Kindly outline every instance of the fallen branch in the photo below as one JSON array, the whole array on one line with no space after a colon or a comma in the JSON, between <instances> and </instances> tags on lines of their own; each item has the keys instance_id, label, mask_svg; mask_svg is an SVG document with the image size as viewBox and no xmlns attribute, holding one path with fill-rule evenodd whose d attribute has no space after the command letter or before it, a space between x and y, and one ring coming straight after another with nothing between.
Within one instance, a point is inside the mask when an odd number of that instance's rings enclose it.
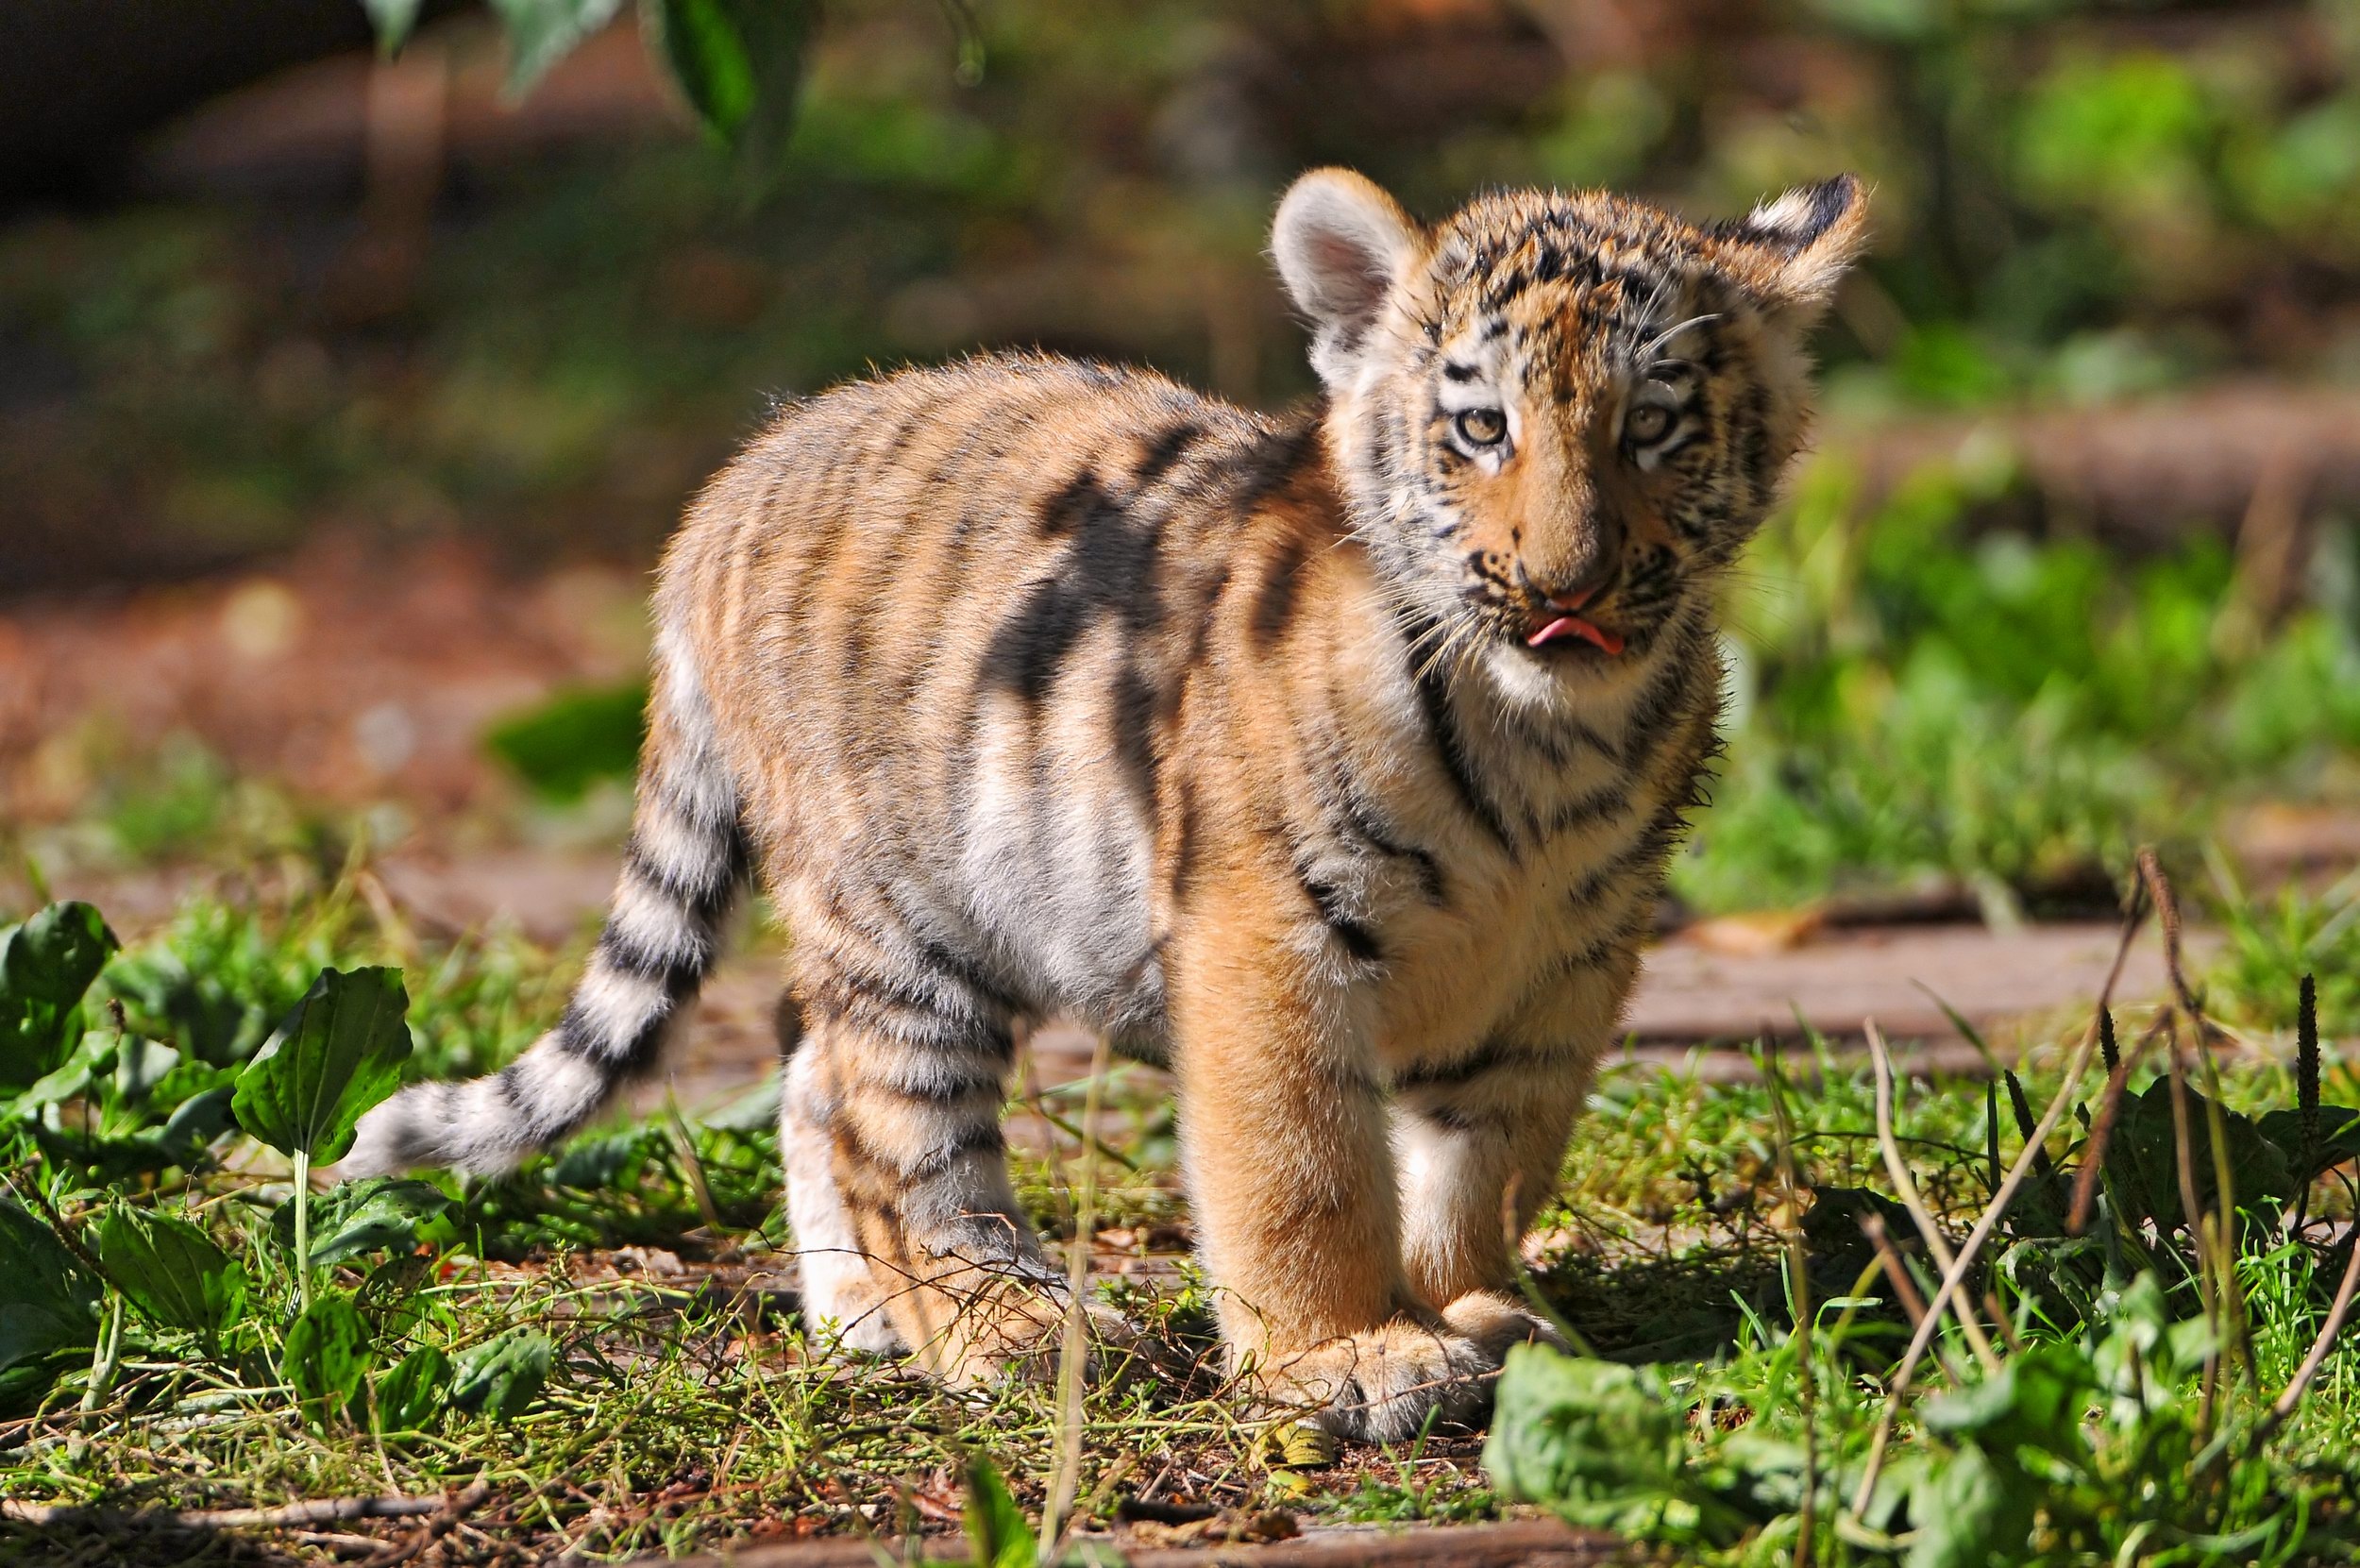
<instances>
[{"instance_id":1,"label":"fallen branch","mask_svg":"<svg viewBox=\"0 0 2360 1568\"><path fill-rule=\"evenodd\" d=\"M1520 1563L1546 1561L1554 1568L1588 1568L1627 1559L1627 1543L1611 1535L1543 1518L1459 1526L1421 1526L1391 1530L1351 1527L1311 1530L1294 1539L1258 1545L1224 1544L1204 1548L1119 1549L1116 1539L1089 1536L1071 1538L1068 1557L1140 1568L1508 1568ZM971 1560L966 1542L949 1536L899 1542L847 1539L742 1548L723 1557L641 1560L669 1568L873 1568L881 1560L899 1564L958 1564Z\"/></svg>"},{"instance_id":2,"label":"fallen branch","mask_svg":"<svg viewBox=\"0 0 2360 1568\"><path fill-rule=\"evenodd\" d=\"M90 1523L117 1526L147 1525L198 1529L284 1528L379 1518L408 1518L434 1514L447 1508L455 1514L480 1502L489 1490L480 1482L455 1496L386 1495L308 1500L271 1508L171 1510L143 1510L75 1504L38 1504L0 1499L0 1519L41 1526Z\"/></svg>"}]
</instances>

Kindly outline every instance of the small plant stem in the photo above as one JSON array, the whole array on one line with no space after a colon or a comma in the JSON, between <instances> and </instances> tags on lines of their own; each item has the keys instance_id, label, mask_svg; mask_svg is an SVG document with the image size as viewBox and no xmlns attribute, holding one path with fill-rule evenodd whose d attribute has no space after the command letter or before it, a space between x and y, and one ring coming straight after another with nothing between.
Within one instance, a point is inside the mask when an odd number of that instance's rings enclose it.
<instances>
[{"instance_id":1,"label":"small plant stem","mask_svg":"<svg viewBox=\"0 0 2360 1568\"><path fill-rule=\"evenodd\" d=\"M2199 1432L2209 1435L2215 1400L2221 1324L2217 1297L2220 1284L2216 1273L2211 1223L2198 1197L2184 1069L2181 1059L2179 1035L2175 1024L2166 1039L2166 1064L2174 1128L2175 1168L2186 1225L2196 1255L2200 1309L2214 1331L2214 1344L2206 1350L2199 1418Z\"/></svg>"},{"instance_id":2,"label":"small plant stem","mask_svg":"<svg viewBox=\"0 0 2360 1568\"><path fill-rule=\"evenodd\" d=\"M726 1247L732 1245L712 1197L706 1172L675 1097L667 1092L666 1108L667 1136L700 1216L717 1241Z\"/></svg>"},{"instance_id":3,"label":"small plant stem","mask_svg":"<svg viewBox=\"0 0 2360 1568\"><path fill-rule=\"evenodd\" d=\"M108 1314L94 1353L93 1368L79 1408L86 1415L97 1409L112 1384L119 1363L124 1317L124 1297L110 1292L108 1302Z\"/></svg>"},{"instance_id":4,"label":"small plant stem","mask_svg":"<svg viewBox=\"0 0 2360 1568\"><path fill-rule=\"evenodd\" d=\"M295 1263L301 1308L307 1312L312 1305L308 1213L310 1191L310 1155L307 1150L297 1149L294 1154Z\"/></svg>"},{"instance_id":5,"label":"small plant stem","mask_svg":"<svg viewBox=\"0 0 2360 1568\"><path fill-rule=\"evenodd\" d=\"M1793 1130L1783 1077L1774 1059L1766 1054L1762 1056L1763 1079L1772 1102L1778 1165L1784 1192L1785 1222L1782 1232L1795 1356L1798 1399L1803 1425L1803 1482L1793 1560L1794 1568L1809 1568L1816 1543L1816 1375L1812 1353L1814 1325L1808 1273L1808 1259L1799 1216L1800 1193L1793 1158Z\"/></svg>"},{"instance_id":6,"label":"small plant stem","mask_svg":"<svg viewBox=\"0 0 2360 1568\"><path fill-rule=\"evenodd\" d=\"M2319 1109L2319 1047L2318 1028L2316 977L2307 971L2299 982L2297 1037L2297 1084L2301 1138L2298 1177L2299 1190L2292 1234L2299 1238L2307 1228L2312 1188L2318 1172Z\"/></svg>"},{"instance_id":7,"label":"small plant stem","mask_svg":"<svg viewBox=\"0 0 2360 1568\"><path fill-rule=\"evenodd\" d=\"M1955 1259L1911 1174L1895 1134L1894 1074L1890 1053L1878 1024L1871 1018L1863 1025L1875 1072L1875 1107L1880 1144L1888 1173L1918 1229L1936 1268L1947 1278ZM1970 1348L1988 1374L1998 1373L1999 1362L1962 1284L1933 1303L1930 1309L1937 1317L1946 1307L1954 1314Z\"/></svg>"},{"instance_id":8,"label":"small plant stem","mask_svg":"<svg viewBox=\"0 0 2360 1568\"><path fill-rule=\"evenodd\" d=\"M1078 1491L1084 1432L1083 1391L1087 1346L1086 1305L1097 1192L1097 1141L1093 1130L1109 1063L1108 1038L1101 1032L1094 1045L1079 1144L1082 1164L1069 1262L1068 1299L1063 1328L1058 1378L1057 1429L1054 1460L1038 1537L1038 1561L1053 1563L1061 1545L1061 1528Z\"/></svg>"},{"instance_id":9,"label":"small plant stem","mask_svg":"<svg viewBox=\"0 0 2360 1568\"><path fill-rule=\"evenodd\" d=\"M2143 1032L2128 1055L2114 1054L2097 1117L2085 1144L2076 1175L2073 1197L2067 1220L2067 1235L2079 1237L2086 1227L2130 1073L2136 1068L2165 1021L2160 1019L2155 1025ZM2112 1039L2110 1015L2101 1009L2101 1045Z\"/></svg>"},{"instance_id":10,"label":"small plant stem","mask_svg":"<svg viewBox=\"0 0 2360 1568\"><path fill-rule=\"evenodd\" d=\"M1597 1359L1595 1349L1544 1297L1525 1260L1522 1250L1523 1227L1518 1200L1522 1184L1522 1172L1511 1173L1504 1189L1501 1205L1501 1223L1505 1252L1521 1294L1537 1314L1556 1329L1576 1355L1588 1359Z\"/></svg>"}]
</instances>

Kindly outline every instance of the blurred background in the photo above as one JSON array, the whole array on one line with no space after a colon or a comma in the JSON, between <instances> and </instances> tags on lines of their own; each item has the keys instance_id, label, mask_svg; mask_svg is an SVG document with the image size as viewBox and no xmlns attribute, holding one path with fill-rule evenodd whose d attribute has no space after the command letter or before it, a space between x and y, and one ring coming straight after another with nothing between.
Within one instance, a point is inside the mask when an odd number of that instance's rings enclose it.
<instances>
[{"instance_id":1,"label":"blurred background","mask_svg":"<svg viewBox=\"0 0 2360 1568\"><path fill-rule=\"evenodd\" d=\"M1284 405L1312 384L1261 248L1274 197L1307 164L1356 164L1431 215L1485 184L1613 185L1704 218L1843 169L1874 182L1876 245L1820 337L1827 396L1819 440L1730 599L1737 685L1730 753L1664 915L1702 970L1862 928L1947 923L2019 944L1978 949L1991 989L2041 992L2045 933L2108 919L2134 846L2157 841L2217 928L2224 972L2319 967L2330 1028L2360 1028L2360 5L2349 0L980 0L474 5L391 0L5 0L0 32L0 906L93 884L119 922L171 906L192 879L370 858L377 893L428 927L509 919L564 937L601 901L625 808L647 570L684 499L780 398L892 364L1013 344L1149 363L1247 403ZM735 15L746 49L697 54L693 22Z\"/></svg>"}]
</instances>

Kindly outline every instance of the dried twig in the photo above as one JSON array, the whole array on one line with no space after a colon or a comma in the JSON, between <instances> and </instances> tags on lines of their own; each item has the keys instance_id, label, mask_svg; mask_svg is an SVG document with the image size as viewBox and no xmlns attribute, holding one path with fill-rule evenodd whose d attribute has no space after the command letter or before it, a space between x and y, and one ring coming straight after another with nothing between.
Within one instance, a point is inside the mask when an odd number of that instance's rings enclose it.
<instances>
[{"instance_id":1,"label":"dried twig","mask_svg":"<svg viewBox=\"0 0 2360 1568\"><path fill-rule=\"evenodd\" d=\"M1935 1300L1942 1300L1958 1288L2033 1166L2034 1158L2071 1102L2096 1051L2099 1029L2095 1015L2066 1069L2057 1093L1937 1286ZM1880 1418L1852 1509L1855 1517L1866 1514L1894 1422L1910 1380L1930 1342L1941 1314L1930 1311L1919 1324L1892 1379L1892 1392ZM2141 919L2141 907L2135 897L2127 915L2113 965L2097 1003L2101 1013L2109 1004Z\"/></svg>"},{"instance_id":2,"label":"dried twig","mask_svg":"<svg viewBox=\"0 0 2360 1568\"><path fill-rule=\"evenodd\" d=\"M90 1522L114 1525L150 1523L191 1528L283 1528L366 1519L417 1517L450 1510L454 1517L481 1502L489 1488L480 1481L455 1497L396 1495L314 1499L277 1507L143 1512L76 1505L56 1505L0 1500L0 1519L37 1526Z\"/></svg>"},{"instance_id":3,"label":"dried twig","mask_svg":"<svg viewBox=\"0 0 2360 1568\"><path fill-rule=\"evenodd\" d=\"M1890 1053L1880 1029L1873 1019L1864 1020L1863 1030L1875 1072L1875 1110L1879 1140L1887 1172L1918 1229L1937 1270L1947 1279L1955 1259L1911 1174L1896 1137L1893 1066ZM1930 1308L1937 1317L1946 1307L1954 1314L1973 1354L1988 1374L1998 1371L1998 1360L1962 1285L1952 1285L1946 1295L1937 1295Z\"/></svg>"}]
</instances>

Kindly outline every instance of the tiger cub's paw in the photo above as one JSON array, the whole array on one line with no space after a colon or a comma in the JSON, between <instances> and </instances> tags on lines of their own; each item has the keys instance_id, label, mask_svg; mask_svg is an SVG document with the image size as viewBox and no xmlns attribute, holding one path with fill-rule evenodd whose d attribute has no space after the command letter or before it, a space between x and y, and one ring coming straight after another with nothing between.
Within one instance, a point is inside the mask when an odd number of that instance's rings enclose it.
<instances>
[{"instance_id":1,"label":"tiger cub's paw","mask_svg":"<svg viewBox=\"0 0 2360 1568\"><path fill-rule=\"evenodd\" d=\"M1301 1350L1268 1351L1254 1374L1264 1406L1275 1411L1291 1411L1339 1439L1388 1443L1414 1438L1433 1416L1445 1425L1474 1425L1489 1409L1498 1359L1471 1337L1450 1326L1397 1318L1375 1328L1326 1340Z\"/></svg>"},{"instance_id":2,"label":"tiger cub's paw","mask_svg":"<svg viewBox=\"0 0 2360 1568\"><path fill-rule=\"evenodd\" d=\"M994 1292L997 1298L986 1303L969 1302L952 1332L951 1353L937 1370L954 1386L977 1387L1008 1382L1054 1382L1064 1351L1070 1300L1062 1289L1037 1289L1018 1294ZM1081 1319L1085 1378L1091 1382L1121 1381L1147 1370L1148 1335L1134 1322L1108 1303L1085 1301Z\"/></svg>"}]
</instances>

